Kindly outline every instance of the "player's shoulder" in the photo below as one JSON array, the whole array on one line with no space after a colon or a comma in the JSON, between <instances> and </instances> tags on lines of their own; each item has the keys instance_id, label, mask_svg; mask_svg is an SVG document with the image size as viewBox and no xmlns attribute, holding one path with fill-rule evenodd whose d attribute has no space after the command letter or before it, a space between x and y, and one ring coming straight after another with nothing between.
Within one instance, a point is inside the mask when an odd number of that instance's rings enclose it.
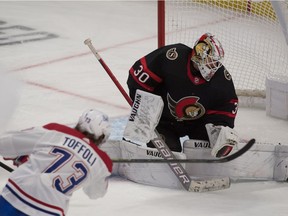
<instances>
[{"instance_id":1,"label":"player's shoulder","mask_svg":"<svg viewBox=\"0 0 288 216\"><path fill-rule=\"evenodd\" d=\"M222 96L226 95L228 97L236 97L235 94L235 87L232 78L232 76L224 66L218 69L218 70L210 81L211 83L210 87L215 90L214 91L216 94L216 92L222 94Z\"/></svg>"},{"instance_id":2,"label":"player's shoulder","mask_svg":"<svg viewBox=\"0 0 288 216\"><path fill-rule=\"evenodd\" d=\"M173 44L167 45L158 49L160 56L165 57L165 59L171 60L175 60L181 56L181 58L185 58L186 60L185 56L187 56L191 54L192 49L186 45L181 43L175 43L177 44Z\"/></svg>"},{"instance_id":3,"label":"player's shoulder","mask_svg":"<svg viewBox=\"0 0 288 216\"><path fill-rule=\"evenodd\" d=\"M227 70L225 66L223 66L219 68L217 72L216 72L214 76L215 78L215 80L222 80L222 82L233 82L232 77L232 76L228 70Z\"/></svg>"},{"instance_id":4,"label":"player's shoulder","mask_svg":"<svg viewBox=\"0 0 288 216\"><path fill-rule=\"evenodd\" d=\"M168 50L175 49L179 51L182 51L191 52L192 48L182 43L174 43L176 44L172 44L164 46L163 49L167 51Z\"/></svg>"},{"instance_id":5,"label":"player's shoulder","mask_svg":"<svg viewBox=\"0 0 288 216\"><path fill-rule=\"evenodd\" d=\"M43 126L43 129L55 132L56 133L61 133L63 134L72 136L81 139L85 138L84 134L83 134L75 129L76 128L69 127L69 126L57 123L50 123Z\"/></svg>"},{"instance_id":6,"label":"player's shoulder","mask_svg":"<svg viewBox=\"0 0 288 216\"><path fill-rule=\"evenodd\" d=\"M173 56L177 56L185 54L190 54L192 50L191 48L186 45L185 45L181 43L177 43L175 44L171 44L160 47L151 52L147 55L144 57L149 58L153 58L153 59L157 57L166 57L171 55Z\"/></svg>"}]
</instances>

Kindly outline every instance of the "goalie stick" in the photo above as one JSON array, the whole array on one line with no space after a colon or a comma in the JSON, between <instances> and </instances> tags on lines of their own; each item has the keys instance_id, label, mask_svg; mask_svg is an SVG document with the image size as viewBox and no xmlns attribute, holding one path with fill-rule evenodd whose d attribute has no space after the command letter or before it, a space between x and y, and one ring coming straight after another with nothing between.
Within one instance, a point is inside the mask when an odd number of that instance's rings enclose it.
<instances>
[{"instance_id":1,"label":"goalie stick","mask_svg":"<svg viewBox=\"0 0 288 216\"><path fill-rule=\"evenodd\" d=\"M158 137L152 140L152 142L165 160L167 160L168 164L172 171L181 183L186 190L189 191L199 192L216 190L228 188L230 187L230 178L228 177L218 178L214 178L210 180L192 180L186 171L180 163L168 161L170 159L176 160L174 155L164 141L158 134L156 130ZM96 58L100 63L112 80L126 100L132 107L132 101L121 85L113 74L109 67L108 67L99 54L92 44L91 38L90 40L89 38L84 41L84 44L88 46Z\"/></svg>"},{"instance_id":2,"label":"goalie stick","mask_svg":"<svg viewBox=\"0 0 288 216\"><path fill-rule=\"evenodd\" d=\"M0 166L9 172L13 172L14 170L10 167L0 161Z\"/></svg>"}]
</instances>

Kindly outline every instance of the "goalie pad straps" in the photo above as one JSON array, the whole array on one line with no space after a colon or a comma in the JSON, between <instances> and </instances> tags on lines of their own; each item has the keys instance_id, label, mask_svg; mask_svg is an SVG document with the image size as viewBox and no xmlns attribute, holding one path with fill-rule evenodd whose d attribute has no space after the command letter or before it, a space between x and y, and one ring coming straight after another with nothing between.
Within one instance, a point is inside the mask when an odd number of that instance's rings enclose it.
<instances>
[{"instance_id":1,"label":"goalie pad straps","mask_svg":"<svg viewBox=\"0 0 288 216\"><path fill-rule=\"evenodd\" d=\"M147 143L154 138L158 137L157 136L154 131L158 123L161 116L164 104L162 99L160 96L145 92L141 90L137 90L136 92L134 101L129 118L123 134L123 138L127 141L140 145L146 146L146 142Z\"/></svg>"}]
</instances>

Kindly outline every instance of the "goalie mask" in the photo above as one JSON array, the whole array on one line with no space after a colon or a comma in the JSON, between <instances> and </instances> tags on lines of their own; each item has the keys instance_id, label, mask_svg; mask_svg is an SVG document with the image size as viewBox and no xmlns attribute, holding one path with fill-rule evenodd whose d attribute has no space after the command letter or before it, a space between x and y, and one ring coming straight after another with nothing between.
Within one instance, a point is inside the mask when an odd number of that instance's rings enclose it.
<instances>
[{"instance_id":1,"label":"goalie mask","mask_svg":"<svg viewBox=\"0 0 288 216\"><path fill-rule=\"evenodd\" d=\"M191 60L197 65L200 72L202 76L206 81L210 81L210 80L214 75L218 69L222 66L222 62L224 58L224 51L221 44L213 35L209 33L205 33L196 41L193 48Z\"/></svg>"},{"instance_id":2,"label":"goalie mask","mask_svg":"<svg viewBox=\"0 0 288 216\"><path fill-rule=\"evenodd\" d=\"M109 119L107 115L101 112L94 109L90 109L86 111L80 116L77 126L75 127L81 132L88 138L92 140L98 145L105 142L108 138L110 135L110 128Z\"/></svg>"}]
</instances>

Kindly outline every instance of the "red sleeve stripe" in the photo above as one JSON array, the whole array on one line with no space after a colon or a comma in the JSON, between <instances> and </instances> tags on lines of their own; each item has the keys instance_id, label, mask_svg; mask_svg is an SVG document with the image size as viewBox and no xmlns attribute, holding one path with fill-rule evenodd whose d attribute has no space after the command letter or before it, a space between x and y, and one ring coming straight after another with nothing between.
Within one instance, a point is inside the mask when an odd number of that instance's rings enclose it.
<instances>
[{"instance_id":1,"label":"red sleeve stripe","mask_svg":"<svg viewBox=\"0 0 288 216\"><path fill-rule=\"evenodd\" d=\"M35 198L30 195L21 189L13 180L9 179L8 178L8 183L6 186L14 195L15 196L23 202L30 207L42 212L46 213L50 215L58 215L65 216L64 211L63 209L57 206L51 205Z\"/></svg>"},{"instance_id":2,"label":"red sleeve stripe","mask_svg":"<svg viewBox=\"0 0 288 216\"><path fill-rule=\"evenodd\" d=\"M236 102L237 104L238 100L239 99L232 99L228 102L231 103L235 103Z\"/></svg>"},{"instance_id":3,"label":"red sleeve stripe","mask_svg":"<svg viewBox=\"0 0 288 216\"><path fill-rule=\"evenodd\" d=\"M142 57L140 60L140 62L143 67L143 72L144 72L149 75L149 77L153 80L158 83L162 82L162 79L154 73L148 68L147 63L145 57ZM133 78L140 86L148 91L152 92L154 91L154 87L151 86L146 84L147 83L140 82L136 75L135 77L134 70L134 68L132 67L129 71L129 72Z\"/></svg>"},{"instance_id":4,"label":"red sleeve stripe","mask_svg":"<svg viewBox=\"0 0 288 216\"><path fill-rule=\"evenodd\" d=\"M151 78L157 82L160 83L162 82L162 79L149 69L147 65L146 59L144 57L140 59L140 61L143 67L143 70L147 73L148 73Z\"/></svg>"},{"instance_id":5,"label":"red sleeve stripe","mask_svg":"<svg viewBox=\"0 0 288 216\"><path fill-rule=\"evenodd\" d=\"M214 114L215 116L215 114L219 115L223 115L231 118L235 118L236 116L237 115L230 112L221 111L213 110L208 110L207 109L206 114L210 115Z\"/></svg>"},{"instance_id":6,"label":"red sleeve stripe","mask_svg":"<svg viewBox=\"0 0 288 216\"><path fill-rule=\"evenodd\" d=\"M134 76L134 70L132 67L129 71L133 78L140 86L148 91L153 92L154 88L150 86L147 85L147 84L140 82L136 76Z\"/></svg>"}]
</instances>

